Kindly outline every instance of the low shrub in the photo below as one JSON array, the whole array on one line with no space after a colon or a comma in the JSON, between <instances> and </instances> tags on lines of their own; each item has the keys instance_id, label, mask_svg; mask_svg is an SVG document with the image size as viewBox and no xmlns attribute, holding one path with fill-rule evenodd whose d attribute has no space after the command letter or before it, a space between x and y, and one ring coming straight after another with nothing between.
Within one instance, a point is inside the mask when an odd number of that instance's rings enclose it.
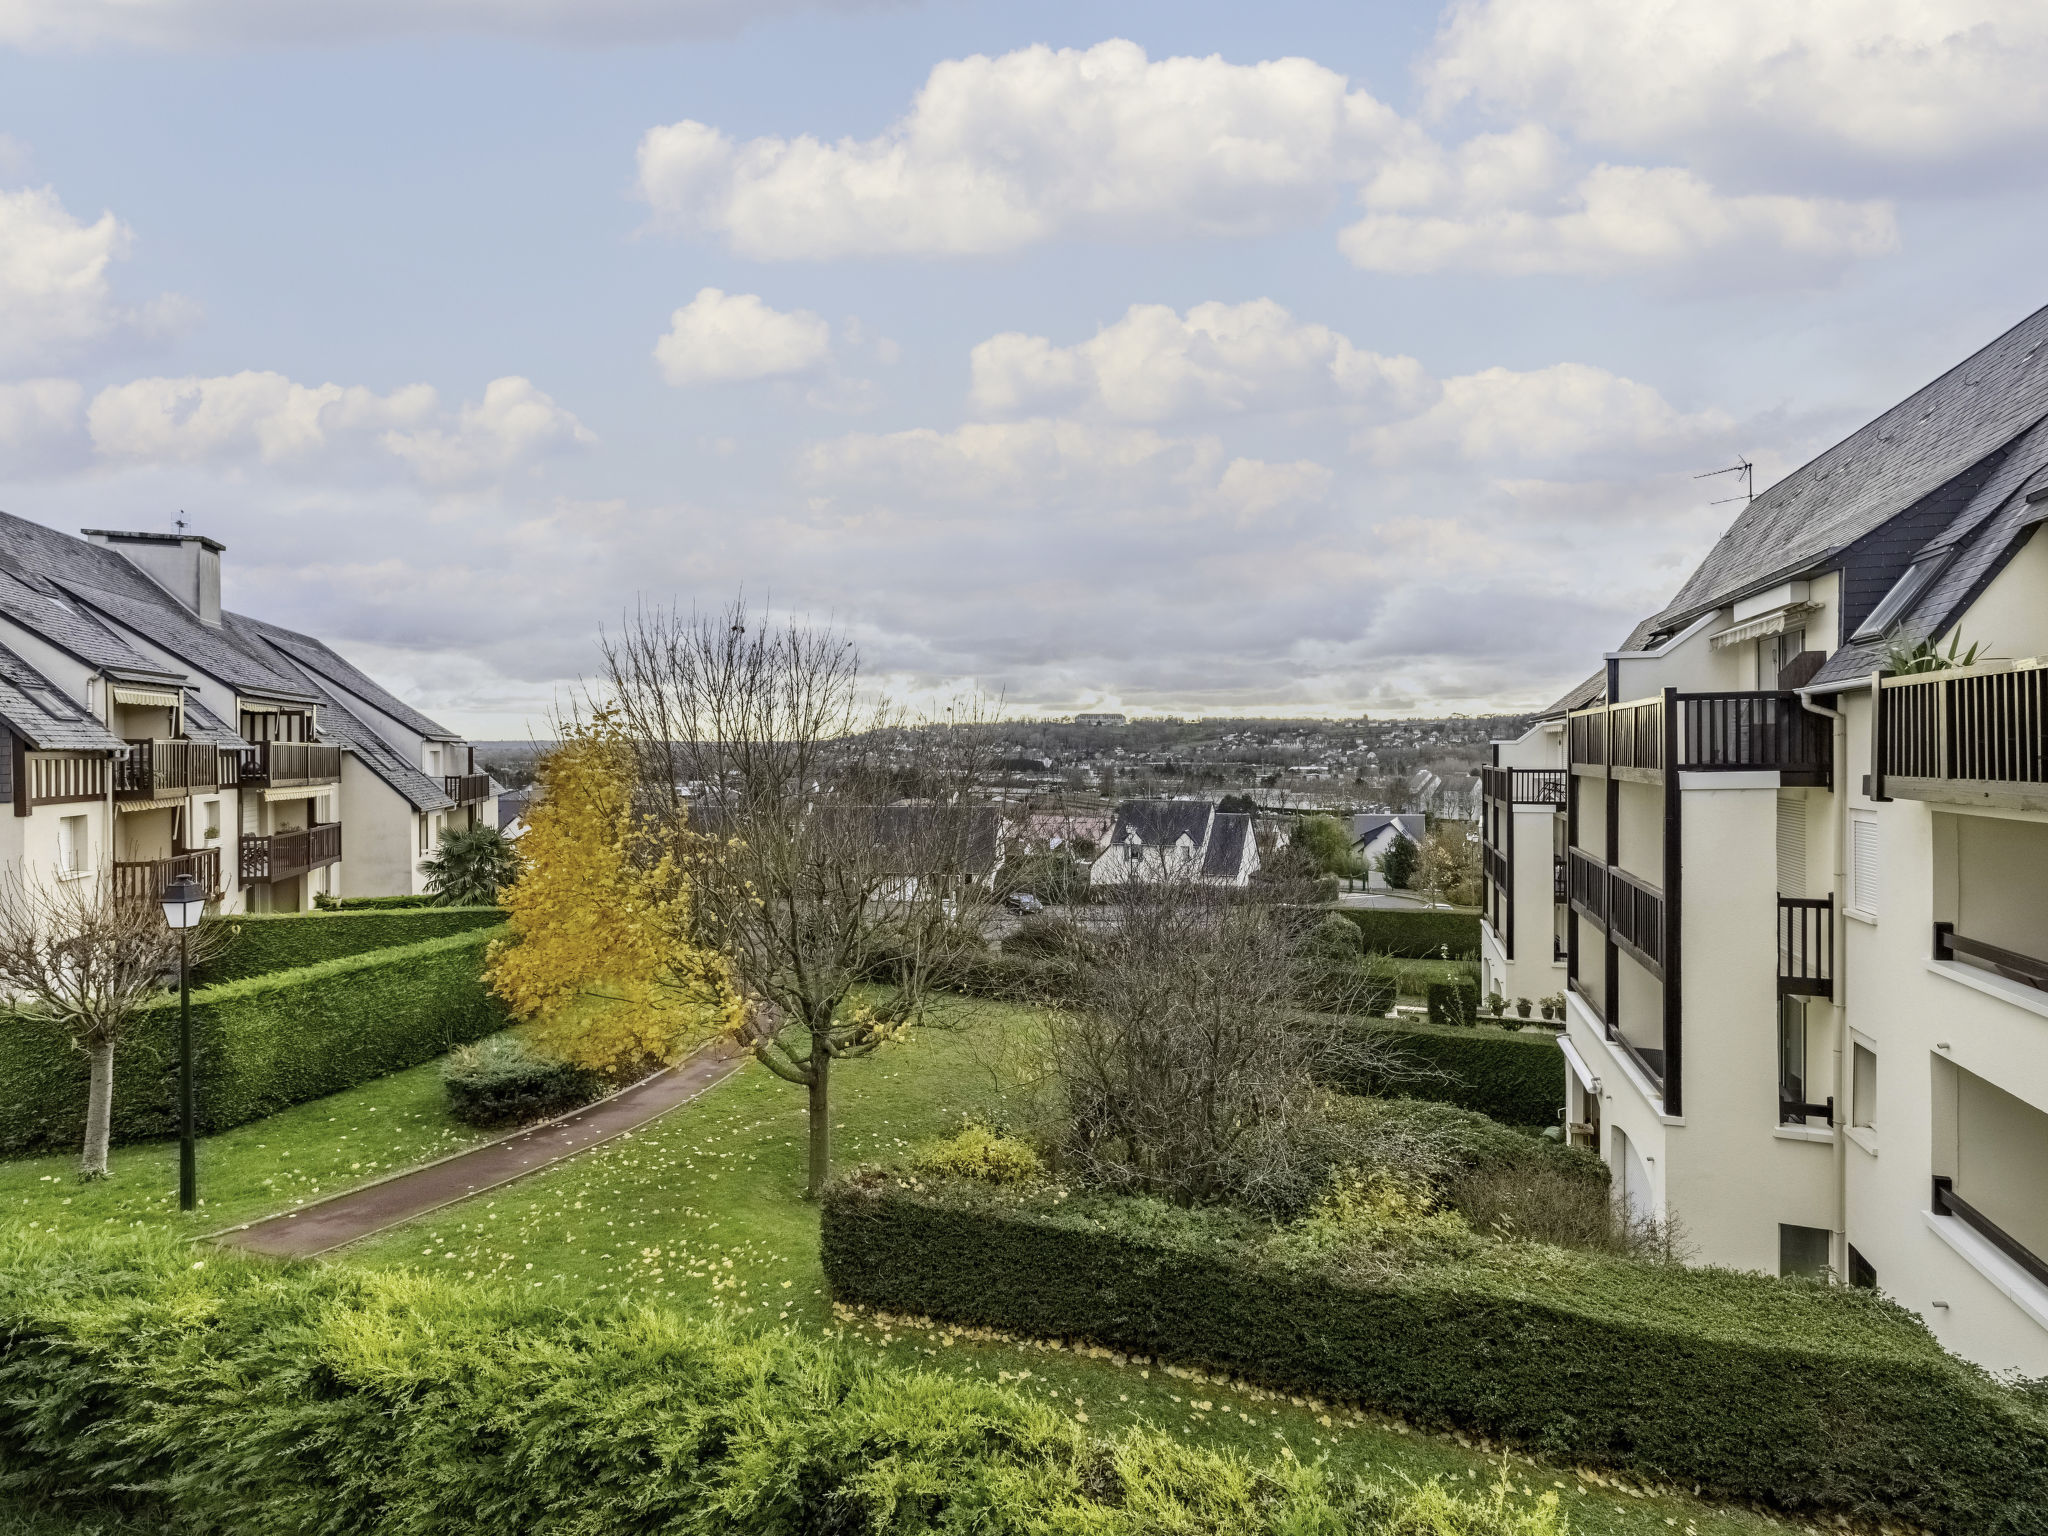
<instances>
[{"instance_id":1,"label":"low shrub","mask_svg":"<svg viewBox=\"0 0 2048 1536\"><path fill-rule=\"evenodd\" d=\"M512 1034L501 1034L454 1050L442 1070L451 1115L464 1123L479 1126L516 1124L546 1118L585 1105L605 1093L607 1081L597 1072L542 1054Z\"/></svg>"},{"instance_id":2,"label":"low shrub","mask_svg":"<svg viewBox=\"0 0 2048 1536\"><path fill-rule=\"evenodd\" d=\"M374 897L334 897L315 895L316 908L327 911L404 910L437 906L438 898L430 893Z\"/></svg>"},{"instance_id":3,"label":"low shrub","mask_svg":"<svg viewBox=\"0 0 2048 1536\"><path fill-rule=\"evenodd\" d=\"M1050 1004L1077 1001L1083 990L1082 963L1069 957L983 952L967 954L948 966L940 980L948 990L1005 1002Z\"/></svg>"},{"instance_id":4,"label":"low shrub","mask_svg":"<svg viewBox=\"0 0 2048 1536\"><path fill-rule=\"evenodd\" d=\"M1476 980L1461 977L1451 980L1430 981L1427 985L1426 997L1429 1022L1441 1025L1470 1026L1477 1022L1479 1015L1478 985Z\"/></svg>"},{"instance_id":5,"label":"low shrub","mask_svg":"<svg viewBox=\"0 0 2048 1536\"><path fill-rule=\"evenodd\" d=\"M1084 961L1092 954L1092 946L1085 931L1069 918L1049 914L1027 916L1014 932L1002 941L1001 951L1005 956Z\"/></svg>"},{"instance_id":6,"label":"low shrub","mask_svg":"<svg viewBox=\"0 0 2048 1536\"><path fill-rule=\"evenodd\" d=\"M1943 1350L1913 1315L1869 1290L1577 1253L1543 1245L1460 1239L1449 1222L1405 1252L1314 1241L1245 1216L1051 1187L1008 1187L863 1169L831 1185L822 1210L824 1272L837 1300L1041 1337L1075 1340L1369 1404L1426 1425L1480 1432L1551 1455L1793 1510L1917 1524L1968 1536L2038 1536L2048 1500L2048 1411ZM1382 1207L1365 1214L1384 1227L1399 1216Z\"/></svg>"},{"instance_id":7,"label":"low shrub","mask_svg":"<svg viewBox=\"0 0 2048 1536\"><path fill-rule=\"evenodd\" d=\"M1350 1094L1403 1096L1458 1105L1516 1126L1560 1125L1565 1104L1565 1066L1552 1034L1429 1024L1405 1019L1372 1026L1381 1041L1395 1048L1392 1069L1360 1052L1366 1069L1345 1073L1343 1055L1332 1056L1336 1079L1329 1085Z\"/></svg>"},{"instance_id":8,"label":"low shrub","mask_svg":"<svg viewBox=\"0 0 2048 1536\"><path fill-rule=\"evenodd\" d=\"M207 920L232 934L224 953L195 974L195 984L208 985L302 967L380 949L398 947L481 928L497 927L506 920L502 909L491 907L429 907L392 909L364 908L307 913L234 916Z\"/></svg>"},{"instance_id":9,"label":"low shrub","mask_svg":"<svg viewBox=\"0 0 2048 1536\"><path fill-rule=\"evenodd\" d=\"M199 1130L208 1135L427 1061L506 1027L505 1006L486 990L481 973L485 948L498 929L481 929L203 988L192 995ZM82 1138L87 1090L87 1062L56 1029L0 1015L0 1152L76 1146ZM174 1135L177 1002L174 994L141 1014L117 1052L112 1127L117 1142Z\"/></svg>"},{"instance_id":10,"label":"low shrub","mask_svg":"<svg viewBox=\"0 0 2048 1536\"><path fill-rule=\"evenodd\" d=\"M1000 1135L984 1125L969 1124L953 1137L926 1144L913 1155L912 1166L922 1172L978 1179L995 1184L1029 1183L1041 1177L1044 1167L1035 1149L1025 1142Z\"/></svg>"},{"instance_id":11,"label":"low shrub","mask_svg":"<svg viewBox=\"0 0 2048 1536\"><path fill-rule=\"evenodd\" d=\"M1341 908L1339 914L1359 927L1367 950L1404 958L1440 958L1477 960L1479 952L1479 917L1477 913L1435 910L1379 908Z\"/></svg>"},{"instance_id":12,"label":"low shrub","mask_svg":"<svg viewBox=\"0 0 2048 1536\"><path fill-rule=\"evenodd\" d=\"M183 1244L97 1237L60 1246L17 1232L0 1236L0 1458L11 1494L50 1509L119 1510L177 1530L414 1532L477 1536L519 1531L635 1536L650 1532L843 1533L977 1532L982 1536L1142 1536L1199 1531L1245 1536L1564 1536L1555 1493L1511 1497L1505 1481L1467 1498L1442 1486L1369 1483L1319 1467L1207 1452L1150 1429L1103 1437L1020 1390L878 1362L832 1343L624 1303L573 1306L505 1288L334 1264L285 1268L211 1249L200 1264Z\"/></svg>"}]
</instances>

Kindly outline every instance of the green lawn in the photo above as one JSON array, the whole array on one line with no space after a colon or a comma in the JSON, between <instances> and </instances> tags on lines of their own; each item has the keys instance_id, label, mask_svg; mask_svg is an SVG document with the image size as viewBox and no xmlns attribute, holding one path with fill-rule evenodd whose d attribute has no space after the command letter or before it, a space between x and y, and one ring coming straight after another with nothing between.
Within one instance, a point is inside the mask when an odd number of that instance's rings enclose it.
<instances>
[{"instance_id":1,"label":"green lawn","mask_svg":"<svg viewBox=\"0 0 2048 1536\"><path fill-rule=\"evenodd\" d=\"M831 1335L895 1361L1016 1385L1103 1431L1143 1423L1261 1458L1283 1453L1364 1473L1487 1486L1505 1464L1521 1490L1561 1489L1577 1533L1735 1535L1785 1528L1770 1519L1511 1458L1369 1415L1038 1345L973 1339L961 1331L835 1315L822 1289L815 1208L803 1199L803 1094L752 1063L696 1101L647 1128L527 1180L443 1210L347 1251L352 1262L407 1266L577 1296L622 1294L660 1305L738 1314L759 1325ZM447 1119L436 1064L429 1064L205 1141L200 1152L205 1208L188 1218L175 1211L176 1146L116 1148L113 1180L80 1186L70 1156L0 1161L0 1217L60 1231L88 1224L173 1223L197 1234L446 1153L479 1135ZM974 1003L905 1043L839 1069L835 1131L838 1166L896 1155L976 1114L999 1118L1015 1104L1013 1043L1035 1038L1032 1010ZM0 1536L143 1535L138 1527L37 1515L0 1503Z\"/></svg>"},{"instance_id":2,"label":"green lawn","mask_svg":"<svg viewBox=\"0 0 2048 1536\"><path fill-rule=\"evenodd\" d=\"M1402 1001L1425 1002L1428 986L1431 982L1447 981L1462 977L1478 978L1479 970L1477 961L1427 959L1397 959L1390 962L1398 975L1398 991Z\"/></svg>"}]
</instances>

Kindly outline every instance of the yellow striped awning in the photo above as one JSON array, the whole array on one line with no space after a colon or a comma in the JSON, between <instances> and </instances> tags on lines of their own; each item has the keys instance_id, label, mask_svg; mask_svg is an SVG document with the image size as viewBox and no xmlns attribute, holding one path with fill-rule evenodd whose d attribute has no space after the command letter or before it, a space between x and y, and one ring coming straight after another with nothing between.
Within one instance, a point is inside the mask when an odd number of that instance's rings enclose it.
<instances>
[{"instance_id":1,"label":"yellow striped awning","mask_svg":"<svg viewBox=\"0 0 2048 1536\"><path fill-rule=\"evenodd\" d=\"M187 796L181 794L177 796L146 800L117 800L115 804L118 812L125 813L172 808L181 808L186 804Z\"/></svg>"},{"instance_id":2,"label":"yellow striped awning","mask_svg":"<svg viewBox=\"0 0 2048 1536\"><path fill-rule=\"evenodd\" d=\"M179 693L145 689L115 685L112 690L113 701L122 705L176 709L181 707L183 697Z\"/></svg>"}]
</instances>

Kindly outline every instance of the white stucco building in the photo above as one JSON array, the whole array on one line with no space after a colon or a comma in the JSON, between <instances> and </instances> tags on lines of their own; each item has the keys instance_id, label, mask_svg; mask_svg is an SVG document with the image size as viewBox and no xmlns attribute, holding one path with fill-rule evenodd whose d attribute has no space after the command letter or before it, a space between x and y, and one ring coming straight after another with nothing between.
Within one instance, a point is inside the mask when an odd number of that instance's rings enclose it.
<instances>
[{"instance_id":1,"label":"white stucco building","mask_svg":"<svg viewBox=\"0 0 2048 1536\"><path fill-rule=\"evenodd\" d=\"M2043 311L1754 499L1683 588L1520 741L1501 744L1487 776L1485 966L1524 996L1557 974L1569 996L1565 1049L1572 1135L1600 1149L1629 1203L1680 1224L1698 1261L1875 1285L1921 1316L1947 1347L1992 1367L2048 1375L2048 533L2048 310ZM1980 645L1975 665L1890 675L1899 644Z\"/></svg>"},{"instance_id":2,"label":"white stucco building","mask_svg":"<svg viewBox=\"0 0 2048 1536\"><path fill-rule=\"evenodd\" d=\"M12 817L0 816L0 864L49 880L111 880L118 891L153 900L176 875L192 875L223 911L299 911L321 896L408 894L425 888L419 864L445 829L496 820L492 785L460 738L408 706L311 636L221 609L221 544L202 536L90 530L83 540L0 513L0 799L12 800Z\"/></svg>"},{"instance_id":3,"label":"white stucco building","mask_svg":"<svg viewBox=\"0 0 2048 1536\"><path fill-rule=\"evenodd\" d=\"M1090 867L1090 884L1098 886L1169 880L1237 887L1245 887L1261 865L1251 814L1219 811L1214 802L1191 800L1131 800L1119 805L1102 850Z\"/></svg>"}]
</instances>

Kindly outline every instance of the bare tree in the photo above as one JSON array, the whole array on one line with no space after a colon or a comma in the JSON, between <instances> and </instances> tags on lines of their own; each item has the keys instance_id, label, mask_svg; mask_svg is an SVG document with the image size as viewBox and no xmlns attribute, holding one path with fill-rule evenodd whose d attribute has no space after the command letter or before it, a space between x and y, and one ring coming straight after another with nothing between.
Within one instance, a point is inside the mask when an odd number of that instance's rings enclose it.
<instances>
[{"instance_id":1,"label":"bare tree","mask_svg":"<svg viewBox=\"0 0 2048 1536\"><path fill-rule=\"evenodd\" d=\"M0 983L19 1021L61 1029L88 1059L90 1077L80 1176L89 1180L107 1177L116 1050L141 1011L165 995L167 984L174 986L181 944L156 902L117 897L106 880L43 884L13 870L0 877ZM221 951L230 935L210 922L188 932L191 962L197 964Z\"/></svg>"},{"instance_id":2,"label":"bare tree","mask_svg":"<svg viewBox=\"0 0 2048 1536\"><path fill-rule=\"evenodd\" d=\"M1479 878L1479 849L1469 824L1458 821L1441 821L1425 835L1416 862L1413 884L1431 908L1445 903L1477 905Z\"/></svg>"},{"instance_id":3,"label":"bare tree","mask_svg":"<svg viewBox=\"0 0 2048 1536\"><path fill-rule=\"evenodd\" d=\"M1051 1070L1065 1097L1061 1155L1084 1180L1191 1203L1231 1196L1256 1202L1298 1179L1299 1130L1317 1117L1326 1082L1369 1073L1388 1048L1376 1033L1303 1011L1303 999L1318 984L1312 912L1273 906L1184 878L1123 888L1107 931L1098 932L1083 1005L1052 1019Z\"/></svg>"},{"instance_id":4,"label":"bare tree","mask_svg":"<svg viewBox=\"0 0 2048 1536\"><path fill-rule=\"evenodd\" d=\"M978 913L1000 853L1000 815L970 798L983 740L977 723L911 727L863 698L858 652L849 638L831 629L763 622L741 602L716 615L641 611L605 648L608 699L635 747L643 805L690 880L692 937L719 950L746 1005L738 1037L769 1070L808 1091L810 1194L821 1193L830 1162L830 1086L833 1063L868 1055L921 1017L931 990L964 949L978 944Z\"/></svg>"}]
</instances>

